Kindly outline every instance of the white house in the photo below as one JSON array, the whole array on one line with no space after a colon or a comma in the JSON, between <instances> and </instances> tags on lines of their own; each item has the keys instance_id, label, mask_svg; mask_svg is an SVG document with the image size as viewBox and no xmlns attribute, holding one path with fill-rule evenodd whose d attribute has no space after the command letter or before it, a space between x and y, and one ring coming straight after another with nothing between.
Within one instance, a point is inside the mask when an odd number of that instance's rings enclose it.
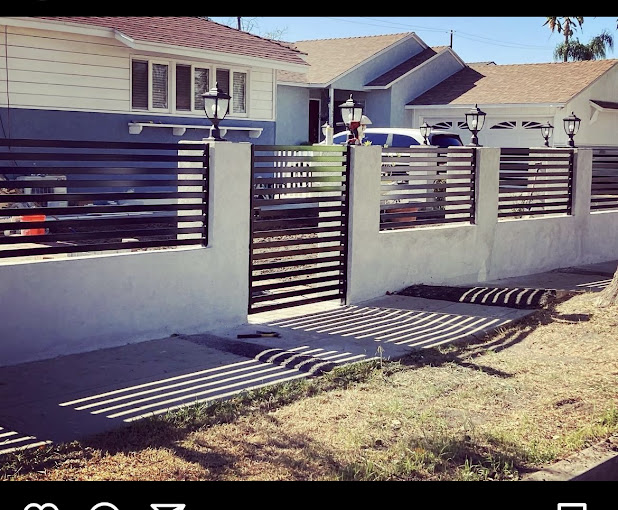
<instances>
[{"instance_id":1,"label":"white house","mask_svg":"<svg viewBox=\"0 0 618 510\"><path fill-rule=\"evenodd\" d=\"M218 83L221 88L233 96L229 114L221 125L228 140L274 143L276 112L276 71L304 72L308 67L301 52L286 45L196 17L1 17L0 25L0 136L16 138L48 138L139 141L172 141L180 139L200 139L209 136L210 123L204 114L202 94Z\"/></svg>"}]
</instances>

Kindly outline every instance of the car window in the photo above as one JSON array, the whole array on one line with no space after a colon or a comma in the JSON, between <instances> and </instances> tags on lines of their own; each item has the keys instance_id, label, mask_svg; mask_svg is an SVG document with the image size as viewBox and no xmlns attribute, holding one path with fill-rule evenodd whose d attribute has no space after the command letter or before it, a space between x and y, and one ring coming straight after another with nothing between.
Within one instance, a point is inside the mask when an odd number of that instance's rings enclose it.
<instances>
[{"instance_id":1,"label":"car window","mask_svg":"<svg viewBox=\"0 0 618 510\"><path fill-rule=\"evenodd\" d=\"M413 145L420 145L420 143L414 138L410 136L406 135L397 134L393 134L393 137L391 147L409 147Z\"/></svg>"},{"instance_id":2,"label":"car window","mask_svg":"<svg viewBox=\"0 0 618 510\"><path fill-rule=\"evenodd\" d=\"M379 145L384 146L386 142L388 134L384 133L365 133L363 140L363 142L367 140L370 141L372 145Z\"/></svg>"},{"instance_id":3,"label":"car window","mask_svg":"<svg viewBox=\"0 0 618 510\"><path fill-rule=\"evenodd\" d=\"M347 132L344 132L334 135L333 139L333 143L336 144L342 144L346 142L348 137L348 133Z\"/></svg>"},{"instance_id":4,"label":"car window","mask_svg":"<svg viewBox=\"0 0 618 510\"><path fill-rule=\"evenodd\" d=\"M458 135L442 134L435 134L431 136L431 145L434 145L440 147L458 146L462 146L463 144L461 140Z\"/></svg>"}]
</instances>

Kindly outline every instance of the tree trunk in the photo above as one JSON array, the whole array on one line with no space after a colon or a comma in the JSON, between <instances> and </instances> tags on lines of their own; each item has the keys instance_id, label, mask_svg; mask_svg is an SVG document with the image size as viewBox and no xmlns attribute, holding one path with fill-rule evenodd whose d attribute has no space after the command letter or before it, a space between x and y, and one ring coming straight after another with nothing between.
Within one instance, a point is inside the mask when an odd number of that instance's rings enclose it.
<instances>
[{"instance_id":1,"label":"tree trunk","mask_svg":"<svg viewBox=\"0 0 618 510\"><path fill-rule=\"evenodd\" d=\"M602 291L598 297L595 302L596 306L601 307L606 307L613 306L618 304L618 269L617 269L610 284Z\"/></svg>"}]
</instances>

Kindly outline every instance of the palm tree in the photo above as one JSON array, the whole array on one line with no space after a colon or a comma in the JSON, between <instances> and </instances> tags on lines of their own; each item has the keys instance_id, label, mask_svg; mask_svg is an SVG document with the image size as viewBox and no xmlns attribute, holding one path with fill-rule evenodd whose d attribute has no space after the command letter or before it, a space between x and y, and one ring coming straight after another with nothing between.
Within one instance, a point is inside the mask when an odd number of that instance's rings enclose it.
<instances>
[{"instance_id":1,"label":"palm tree","mask_svg":"<svg viewBox=\"0 0 618 510\"><path fill-rule=\"evenodd\" d=\"M570 41L568 46L563 43L558 45L554 51L554 58L557 60L564 60L565 63L568 60L596 60L605 58L607 55L607 49L614 49L614 37L605 29L601 34L592 38L588 44L583 44L577 39Z\"/></svg>"},{"instance_id":2,"label":"palm tree","mask_svg":"<svg viewBox=\"0 0 618 510\"><path fill-rule=\"evenodd\" d=\"M564 62L567 62L567 55L570 44L569 40L573 34L577 26L581 27L584 21L584 17L547 17L544 25L548 25L552 33L556 30L560 33L563 33L565 40L563 44L567 51L564 52L563 56Z\"/></svg>"},{"instance_id":3,"label":"palm tree","mask_svg":"<svg viewBox=\"0 0 618 510\"><path fill-rule=\"evenodd\" d=\"M568 46L563 43L557 46L554 52L554 57L557 61L561 59L565 61L569 60L577 61L602 59L606 58L606 53L608 49L613 49L613 36L605 30L601 34L595 37L587 44L583 44L577 39L570 41Z\"/></svg>"}]
</instances>

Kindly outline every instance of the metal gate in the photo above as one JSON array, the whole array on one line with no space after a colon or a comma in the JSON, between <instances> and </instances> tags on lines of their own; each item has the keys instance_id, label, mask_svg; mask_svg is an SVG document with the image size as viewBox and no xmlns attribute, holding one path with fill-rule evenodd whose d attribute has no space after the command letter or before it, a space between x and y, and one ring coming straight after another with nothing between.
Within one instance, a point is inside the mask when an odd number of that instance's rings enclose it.
<instances>
[{"instance_id":1,"label":"metal gate","mask_svg":"<svg viewBox=\"0 0 618 510\"><path fill-rule=\"evenodd\" d=\"M252 145L251 226L249 276L249 314L253 313L336 299L344 304L346 292L348 211L349 153L347 146L260 146Z\"/></svg>"}]
</instances>

